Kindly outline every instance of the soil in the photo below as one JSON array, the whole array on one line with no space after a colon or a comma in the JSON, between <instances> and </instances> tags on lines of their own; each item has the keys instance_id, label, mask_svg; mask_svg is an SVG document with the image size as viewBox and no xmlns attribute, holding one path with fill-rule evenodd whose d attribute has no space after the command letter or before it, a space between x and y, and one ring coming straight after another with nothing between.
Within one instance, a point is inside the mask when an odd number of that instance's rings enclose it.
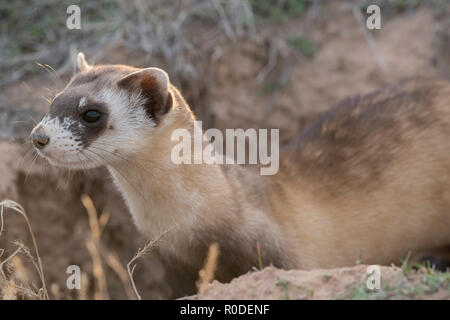
<instances>
[{"instance_id":1,"label":"soil","mask_svg":"<svg viewBox=\"0 0 450 320\"><path fill-rule=\"evenodd\" d=\"M449 37L439 29L441 21L427 8L396 15L383 22L383 28L373 33L379 52L388 67L385 72L376 61L349 7L337 2L311 28L310 36L317 49L315 56L308 59L278 40L305 28L301 19L291 19L286 23L261 27L261 34L255 39L245 39L235 42L225 39L210 52L205 60L209 71L206 90L193 107L199 118L205 120L205 127L228 128L280 128L280 142L286 143L319 114L344 98L358 94L364 94L405 77L431 75L446 75L449 52L436 45L441 37ZM73 264L80 266L92 291L94 287L92 260L86 247L86 240L90 233L87 214L80 200L81 194L88 194L93 200L98 211L108 213L110 217L101 237L102 246L116 255L124 266L146 241L137 232L122 198L112 184L106 170L94 170L85 174L53 169L39 159L34 162L31 147L26 141L33 122L46 112L48 104L43 97L50 96L49 90L56 92L69 77L64 75L62 82L54 80L43 74L22 80L7 87L3 92L0 119L0 199L12 199L23 205L27 212L37 240L47 282L52 298L78 298L78 293L66 288L66 266ZM258 272L253 272L234 280L229 284L214 283L199 299L275 299L286 298L286 285L289 299L331 299L347 297L349 286L361 280L365 274L365 265L335 270L285 271L270 267ZM138 261L138 266L135 272L135 281L142 297L148 299L168 298L171 292L166 280L163 265L155 252ZM5 255L14 251L13 240L20 240L31 247L31 240L22 217L5 212L5 229L0 239L0 248L6 248ZM139 55L127 53L118 46L100 62L124 63L142 66ZM120 278L110 267L105 267L110 298L127 298ZM390 281L398 276L399 269L391 267L382 267L382 276ZM449 298L448 293L439 290L428 295L424 293L421 298ZM267 68L271 49L278 53L272 68ZM181 90L192 103L194 94L181 86ZM22 258L32 274L31 263ZM265 78L260 71L269 70Z\"/></svg>"},{"instance_id":2,"label":"soil","mask_svg":"<svg viewBox=\"0 0 450 320\"><path fill-rule=\"evenodd\" d=\"M365 299L450 299L450 293L447 289L450 283L450 277L446 277L439 274L428 274L424 271L404 273L401 268L380 266L381 279L379 288L369 289L367 285L368 276L372 275L364 264L358 266L327 270L319 269L310 271L294 270L287 271L269 267L257 272L251 272L233 280L228 284L223 284L216 281L210 284L204 293L194 297L198 300L210 299L229 300L277 300L281 299L296 300Z\"/></svg>"}]
</instances>

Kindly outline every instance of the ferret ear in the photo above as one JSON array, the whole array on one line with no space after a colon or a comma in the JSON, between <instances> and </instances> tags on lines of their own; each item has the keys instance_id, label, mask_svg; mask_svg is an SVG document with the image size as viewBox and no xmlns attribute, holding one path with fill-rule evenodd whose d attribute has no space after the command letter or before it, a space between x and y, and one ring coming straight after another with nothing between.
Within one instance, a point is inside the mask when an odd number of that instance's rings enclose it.
<instances>
[{"instance_id":1,"label":"ferret ear","mask_svg":"<svg viewBox=\"0 0 450 320\"><path fill-rule=\"evenodd\" d=\"M81 52L79 52L77 56L77 72L83 72L87 71L92 68L91 67L86 61L85 59L85 55Z\"/></svg>"},{"instance_id":2,"label":"ferret ear","mask_svg":"<svg viewBox=\"0 0 450 320\"><path fill-rule=\"evenodd\" d=\"M172 106L172 96L169 91L169 78L167 73L161 69L152 67L140 70L132 73L119 80L117 84L121 88L131 92L137 90L146 98L145 106L147 113L151 116L154 121L158 122L159 118L170 110Z\"/></svg>"}]
</instances>

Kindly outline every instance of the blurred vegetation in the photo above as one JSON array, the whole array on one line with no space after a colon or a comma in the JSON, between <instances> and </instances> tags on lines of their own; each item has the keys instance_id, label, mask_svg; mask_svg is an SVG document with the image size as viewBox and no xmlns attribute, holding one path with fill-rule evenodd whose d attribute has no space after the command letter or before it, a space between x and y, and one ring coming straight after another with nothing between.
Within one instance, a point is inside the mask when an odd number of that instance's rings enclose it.
<instances>
[{"instance_id":1,"label":"blurred vegetation","mask_svg":"<svg viewBox=\"0 0 450 320\"><path fill-rule=\"evenodd\" d=\"M198 80L204 78L204 53L211 49L219 42L220 37L226 37L232 41L238 41L243 37L252 38L267 25L283 23L291 19L305 19L307 29L310 18L325 9L328 2L323 0L175 0L171 1L157 0L148 1L142 0L125 1L113 0L105 0L93 1L81 0L77 2L81 9L81 30L70 30L66 29L67 7L72 4L73 0L17 0L0 2L0 87L19 80L23 75L43 71L35 64L38 62L52 66L59 74L66 74L72 70L73 58L77 51L85 51L90 61L98 61L102 59L109 43L117 42L129 52L143 51L148 64L155 61L165 63L175 82L185 79L193 79ZM420 6L430 4L448 6L449 0L354 0L353 4L359 4L362 10L370 4L380 4L385 15L414 9ZM284 39L289 48L307 58L312 58L319 50L308 31L303 30L297 34L293 34Z\"/></svg>"},{"instance_id":2,"label":"blurred vegetation","mask_svg":"<svg viewBox=\"0 0 450 320\"><path fill-rule=\"evenodd\" d=\"M431 5L435 8L439 8L443 9L449 5L449 0L359 0L358 2L361 9L366 10L369 5L378 5L385 14L390 15L407 11L412 11L416 9L420 6L427 5Z\"/></svg>"},{"instance_id":3,"label":"blurred vegetation","mask_svg":"<svg viewBox=\"0 0 450 320\"><path fill-rule=\"evenodd\" d=\"M338 299L363 300L387 300L424 299L425 296L434 294L440 291L448 292L450 295L450 273L436 271L428 266L416 264L416 269L405 274L404 270L400 273L395 281L384 283L382 287L378 290L371 290L367 288L367 284L364 282L352 285L349 289L349 294L343 297L338 297Z\"/></svg>"},{"instance_id":4,"label":"blurred vegetation","mask_svg":"<svg viewBox=\"0 0 450 320\"><path fill-rule=\"evenodd\" d=\"M293 35L287 38L287 40L290 45L297 50L306 57L308 58L312 57L317 53L318 49L316 46L307 36L303 35Z\"/></svg>"},{"instance_id":5,"label":"blurred vegetation","mask_svg":"<svg viewBox=\"0 0 450 320\"><path fill-rule=\"evenodd\" d=\"M7 74L8 78L0 77L0 84L12 82L25 73L36 69L35 61L51 57L51 61L46 61L54 66L62 66L66 61L69 50L75 43L84 43L88 46L96 46L98 33L107 34L113 32L120 26L120 21L116 19L111 20L119 9L119 0L82 1L81 30L68 30L65 25L68 15L65 9L74 2L70 0L19 0L7 2L0 2L0 71L2 75ZM63 70L68 70L67 65Z\"/></svg>"},{"instance_id":6,"label":"blurred vegetation","mask_svg":"<svg viewBox=\"0 0 450 320\"><path fill-rule=\"evenodd\" d=\"M70 30L66 27L67 7L74 3L70 0L18 0L11 2L0 2L0 87L20 80L23 76L42 71L37 62L55 69L59 75L70 73L73 69L74 56L79 51L84 51L91 62L99 61L105 56L109 44L117 43L128 52L142 52L147 63L162 62L170 73L175 83L179 84L185 79L201 81L205 76L204 53L214 48L221 38L225 37L234 42L244 37L253 39L261 25L280 23L306 13L312 4L322 3L322 0L178 0L171 1L157 0L148 1L136 0L126 2L117 0L81 1L75 3L81 8L81 30ZM313 56L316 50L311 41L303 36L292 36L289 41L291 48L307 57Z\"/></svg>"},{"instance_id":7,"label":"blurred vegetation","mask_svg":"<svg viewBox=\"0 0 450 320\"><path fill-rule=\"evenodd\" d=\"M306 0L251 0L250 3L252 9L254 13L259 19L260 21L269 22L282 22L289 18L300 14L306 11L306 10L312 1Z\"/></svg>"}]
</instances>

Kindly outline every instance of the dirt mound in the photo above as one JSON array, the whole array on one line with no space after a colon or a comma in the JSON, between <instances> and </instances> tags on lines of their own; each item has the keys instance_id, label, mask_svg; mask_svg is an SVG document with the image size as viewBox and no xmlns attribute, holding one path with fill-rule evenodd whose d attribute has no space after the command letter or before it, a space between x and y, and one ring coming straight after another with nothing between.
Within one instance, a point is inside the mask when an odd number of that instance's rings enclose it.
<instances>
[{"instance_id":1,"label":"dirt mound","mask_svg":"<svg viewBox=\"0 0 450 320\"><path fill-rule=\"evenodd\" d=\"M363 265L352 267L326 270L318 269L310 271L292 270L288 271L277 269L269 266L261 271L252 272L235 279L230 284L223 284L216 281L209 285L205 292L195 297L199 300L210 299L228 300L279 299L304 300L309 299L317 300L330 299L450 299L450 275L423 269L416 271L406 271L396 267L380 267L381 283L380 289L368 289L366 282L368 278L367 266Z\"/></svg>"}]
</instances>

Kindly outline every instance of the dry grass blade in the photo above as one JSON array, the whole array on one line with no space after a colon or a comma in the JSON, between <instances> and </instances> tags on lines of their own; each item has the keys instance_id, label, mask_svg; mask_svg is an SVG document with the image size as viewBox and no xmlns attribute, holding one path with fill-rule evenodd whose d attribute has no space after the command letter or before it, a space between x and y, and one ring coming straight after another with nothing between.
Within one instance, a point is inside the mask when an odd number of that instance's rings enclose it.
<instances>
[{"instance_id":1,"label":"dry grass blade","mask_svg":"<svg viewBox=\"0 0 450 320\"><path fill-rule=\"evenodd\" d=\"M36 254L37 264L37 269L42 285L43 299L49 299L49 297L45 281L42 263L37 244L30 222L24 208L19 204L11 200L5 200L0 202L0 237L4 227L4 219L3 215L5 211L4 212L4 208L8 208L18 213L23 217L26 222L29 232L31 236L34 248ZM25 247L21 246L20 248L21 250Z\"/></svg>"},{"instance_id":2,"label":"dry grass blade","mask_svg":"<svg viewBox=\"0 0 450 320\"><path fill-rule=\"evenodd\" d=\"M18 247L13 253L0 263L0 273L3 279L3 280L7 281L7 279L6 275L3 270L3 266L10 261L22 250L23 246L23 245L19 246Z\"/></svg>"},{"instance_id":3,"label":"dry grass blade","mask_svg":"<svg viewBox=\"0 0 450 320\"><path fill-rule=\"evenodd\" d=\"M115 273L119 278L122 283L126 296L130 299L135 299L135 293L133 288L131 287L127 271L122 264L116 254L102 247L101 246L100 238L103 230L109 219L109 215L104 211L99 218L97 215L97 211L91 198L86 195L82 195L81 200L88 214L91 238L87 240L86 245L93 261L93 272L96 283L95 299L106 299L109 295L107 289L107 283L105 274L103 267L102 259Z\"/></svg>"},{"instance_id":4,"label":"dry grass blade","mask_svg":"<svg viewBox=\"0 0 450 320\"><path fill-rule=\"evenodd\" d=\"M380 68L383 72L387 72L389 69L387 64L384 58L381 53L378 49L376 42L372 35L368 30L366 27L364 18L359 8L355 6L354 8L353 6L352 12L355 18L360 25L361 30L367 42L368 46L372 53L376 61Z\"/></svg>"},{"instance_id":5,"label":"dry grass blade","mask_svg":"<svg viewBox=\"0 0 450 320\"><path fill-rule=\"evenodd\" d=\"M82 273L81 278L81 288L79 291L78 296L78 300L88 300L88 295L89 281L88 277L86 273Z\"/></svg>"},{"instance_id":6,"label":"dry grass blade","mask_svg":"<svg viewBox=\"0 0 450 320\"><path fill-rule=\"evenodd\" d=\"M258 241L256 246L257 250L258 264L259 270L262 270L263 269L263 265L261 251L260 242Z\"/></svg>"},{"instance_id":7,"label":"dry grass blade","mask_svg":"<svg viewBox=\"0 0 450 320\"><path fill-rule=\"evenodd\" d=\"M204 293L209 283L210 283L214 280L216 267L217 267L217 263L219 254L219 247L217 243L214 243L210 245L206 259L203 268L199 272L199 278L196 283L198 290L198 294Z\"/></svg>"},{"instance_id":8,"label":"dry grass blade","mask_svg":"<svg viewBox=\"0 0 450 320\"><path fill-rule=\"evenodd\" d=\"M106 279L100 252L100 237L104 226L108 219L107 213L103 213L100 219L100 223L97 215L97 211L90 197L86 195L81 195L81 201L87 212L89 220L89 224L91 232L91 237L86 240L86 246L92 259L93 267L93 274L96 281L96 289L94 295L94 299L101 300L109 299L109 296Z\"/></svg>"},{"instance_id":9,"label":"dry grass blade","mask_svg":"<svg viewBox=\"0 0 450 320\"><path fill-rule=\"evenodd\" d=\"M166 234L172 230L173 229L169 229L159 235L156 239L148 241L144 247L139 249L135 256L127 263L127 270L128 276L135 294L138 300L142 300L141 296L140 295L137 290L133 277L134 270L137 265L135 261L140 258L151 252L151 251L156 245Z\"/></svg>"},{"instance_id":10,"label":"dry grass blade","mask_svg":"<svg viewBox=\"0 0 450 320\"><path fill-rule=\"evenodd\" d=\"M130 285L129 279L127 271L120 262L118 257L113 253L109 252L106 252L105 257L106 255L106 262L111 269L117 274L121 281L124 288L126 294L129 299L135 299L135 294L133 289Z\"/></svg>"},{"instance_id":11,"label":"dry grass blade","mask_svg":"<svg viewBox=\"0 0 450 320\"><path fill-rule=\"evenodd\" d=\"M37 292L30 287L29 282L29 277L26 269L23 264L21 259L18 255L22 252L30 258L38 272L39 272L38 266L28 249L24 244L18 241L13 242L17 247L12 254L0 263L0 300L14 300L22 298L33 298L41 300L45 298L43 289L41 287ZM4 271L4 267L6 264L6 270L11 274L8 278Z\"/></svg>"},{"instance_id":12,"label":"dry grass blade","mask_svg":"<svg viewBox=\"0 0 450 320\"><path fill-rule=\"evenodd\" d=\"M103 212L99 219L97 216L97 211L94 205L92 200L89 196L85 195L82 195L81 198L82 203L86 210L88 214L89 221L89 225L93 236L96 240L99 240L104 227L109 219L109 215L105 212Z\"/></svg>"},{"instance_id":13,"label":"dry grass blade","mask_svg":"<svg viewBox=\"0 0 450 320\"><path fill-rule=\"evenodd\" d=\"M91 255L93 266L93 274L96 281L96 289L94 295L94 300L105 300L109 299L108 289L107 288L106 277L103 268L101 257L97 246L95 242L91 237L86 241L86 245L90 255Z\"/></svg>"}]
</instances>

